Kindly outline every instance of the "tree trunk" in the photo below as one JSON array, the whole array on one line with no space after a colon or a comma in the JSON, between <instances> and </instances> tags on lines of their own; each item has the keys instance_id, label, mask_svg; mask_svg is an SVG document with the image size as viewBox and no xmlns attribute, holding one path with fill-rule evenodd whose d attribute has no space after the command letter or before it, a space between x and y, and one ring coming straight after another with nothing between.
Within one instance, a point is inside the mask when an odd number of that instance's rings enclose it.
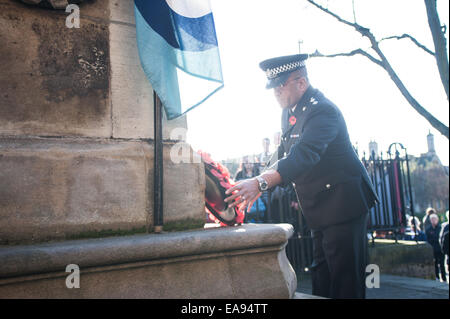
<instances>
[{"instance_id":1,"label":"tree trunk","mask_svg":"<svg viewBox=\"0 0 450 319\"><path fill-rule=\"evenodd\" d=\"M449 63L447 55L446 42L445 35L442 29L437 11L436 0L425 0L425 4L426 8L429 26L431 31L434 44L435 48L435 56L438 68L442 83L448 99L449 99Z\"/></svg>"}]
</instances>

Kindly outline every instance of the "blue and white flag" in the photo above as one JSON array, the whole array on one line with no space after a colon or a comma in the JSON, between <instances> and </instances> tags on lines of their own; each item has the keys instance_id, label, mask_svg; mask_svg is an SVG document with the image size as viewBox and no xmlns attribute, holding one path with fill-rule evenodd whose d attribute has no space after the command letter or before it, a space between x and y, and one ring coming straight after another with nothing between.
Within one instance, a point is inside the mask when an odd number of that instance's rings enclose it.
<instances>
[{"instance_id":1,"label":"blue and white flag","mask_svg":"<svg viewBox=\"0 0 450 319\"><path fill-rule=\"evenodd\" d=\"M219 53L213 17L209 0L135 0L135 12L138 48L142 66L153 88L161 100L166 112L168 119L174 119L199 105L217 91L223 87L223 80Z\"/></svg>"}]
</instances>

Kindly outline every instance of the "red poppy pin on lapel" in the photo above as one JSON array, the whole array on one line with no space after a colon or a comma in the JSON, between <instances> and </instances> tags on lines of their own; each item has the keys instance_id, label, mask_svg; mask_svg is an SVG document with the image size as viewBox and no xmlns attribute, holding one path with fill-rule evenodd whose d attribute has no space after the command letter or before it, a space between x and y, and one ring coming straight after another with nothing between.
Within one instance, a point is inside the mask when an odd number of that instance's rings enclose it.
<instances>
[{"instance_id":1,"label":"red poppy pin on lapel","mask_svg":"<svg viewBox=\"0 0 450 319\"><path fill-rule=\"evenodd\" d=\"M290 126L291 124L292 126L295 125L296 121L296 117L292 115L289 119Z\"/></svg>"}]
</instances>

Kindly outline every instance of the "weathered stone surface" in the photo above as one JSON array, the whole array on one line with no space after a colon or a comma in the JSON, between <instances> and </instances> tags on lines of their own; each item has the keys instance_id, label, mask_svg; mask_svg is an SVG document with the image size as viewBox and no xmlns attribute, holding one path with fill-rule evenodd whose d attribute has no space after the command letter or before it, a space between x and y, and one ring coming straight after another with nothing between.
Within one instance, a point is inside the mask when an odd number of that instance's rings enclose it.
<instances>
[{"instance_id":1,"label":"weathered stone surface","mask_svg":"<svg viewBox=\"0 0 450 319\"><path fill-rule=\"evenodd\" d=\"M7 244L0 248L0 298L30 297L41 298L286 298L294 295L296 280L283 249L292 233L292 226L248 225L244 227L152 235L128 236L133 233L151 230L153 223L153 92L140 66L136 43L132 0L86 0L80 6L81 28L65 28L67 14L63 11L47 10L10 0L0 0L0 128L0 244ZM186 117L172 121L163 120L164 154L164 224L166 229L179 230L201 225L205 218L204 201L204 165L197 162L179 163L174 149L178 140L185 140ZM66 265L75 263L82 267L81 289L66 289ZM103 237L107 235L123 235L98 239L71 241L67 239L91 237ZM39 244L48 240L67 240L55 243ZM190 146L183 144L182 150L190 152ZM55 0L61 7L64 0Z\"/></svg>"},{"instance_id":2,"label":"weathered stone surface","mask_svg":"<svg viewBox=\"0 0 450 319\"><path fill-rule=\"evenodd\" d=\"M112 69L111 80L111 98L113 122L113 137L118 138L154 138L153 103L153 90L142 69L138 52L136 40L136 32L133 1L117 1L111 1L110 45L111 65ZM168 122L164 115L163 122L163 139L171 139L172 130L178 128L187 128L187 122L185 116ZM177 135L176 139L186 140L186 137Z\"/></svg>"},{"instance_id":3,"label":"weathered stone surface","mask_svg":"<svg viewBox=\"0 0 450 319\"><path fill-rule=\"evenodd\" d=\"M152 228L153 222L153 145L143 141L125 141L109 140L38 138L0 138L0 243L24 242L82 236L95 236L97 232L107 231L114 233ZM166 144L164 154L165 165L164 170L165 185L164 192L164 222L203 221L205 217L204 208L204 169L202 164L174 164L170 159L171 144Z\"/></svg>"},{"instance_id":4,"label":"weathered stone surface","mask_svg":"<svg viewBox=\"0 0 450 319\"><path fill-rule=\"evenodd\" d=\"M141 139L153 138L153 91L140 66L135 37L133 1L87 1L80 4L81 28L69 29L64 25L67 14L63 11L47 10L8 0L0 0L0 57L3 61L0 74L0 168L0 226L9 225L0 229L0 242L30 241L79 236L94 236L99 232L111 234L118 232L151 229L153 221L153 145ZM201 164L174 164L170 158L171 143L166 143L164 154L165 167L164 214L169 229L198 226L204 218L204 172ZM185 140L186 117L163 123L163 138L173 140ZM171 134L173 128L181 128L181 134Z\"/></svg>"},{"instance_id":5,"label":"weathered stone surface","mask_svg":"<svg viewBox=\"0 0 450 319\"><path fill-rule=\"evenodd\" d=\"M2 61L0 76L0 134L50 136L73 135L111 137L110 79L109 25L100 20L94 21L81 17L82 29L70 29L65 27L66 13L49 10L45 10L8 0L0 0L0 57ZM95 1L85 8L95 7L99 11L109 14L108 1Z\"/></svg>"},{"instance_id":6,"label":"weathered stone surface","mask_svg":"<svg viewBox=\"0 0 450 319\"><path fill-rule=\"evenodd\" d=\"M21 0L25 3L35 5L39 5L39 6L44 8L59 9L65 9L69 4L73 3L77 4L83 2L83 0Z\"/></svg>"},{"instance_id":7,"label":"weathered stone surface","mask_svg":"<svg viewBox=\"0 0 450 319\"><path fill-rule=\"evenodd\" d=\"M67 15L64 11L45 10L8 0L0 0L0 57L3 61L0 76L0 86L2 90L0 97L0 134L15 135L59 136L81 136L127 138L153 138L153 91L141 67L136 42L133 0L90 1L80 4L80 28L67 28L65 24ZM163 128L163 139L170 139L173 128L186 128L186 118L184 116L176 120L168 121L164 119Z\"/></svg>"},{"instance_id":8,"label":"weathered stone surface","mask_svg":"<svg viewBox=\"0 0 450 319\"><path fill-rule=\"evenodd\" d=\"M164 164L164 191L163 195L164 215L164 223L176 222L180 220L190 219L192 221L199 220L204 221L206 217L205 212L205 177L204 164L199 162L194 162L194 158L190 156L191 161L185 162L174 161L172 149L174 147L184 146L186 151L187 149L192 156L193 151L188 144L180 143L175 144L169 143L165 144L163 155ZM153 205L153 178L150 183L151 187L150 191L151 205ZM154 150L152 146L151 151L151 159L150 163L153 163L153 154ZM151 164L148 172L153 173L153 167Z\"/></svg>"},{"instance_id":9,"label":"weathered stone surface","mask_svg":"<svg viewBox=\"0 0 450 319\"><path fill-rule=\"evenodd\" d=\"M252 225L157 235L145 235L89 240L70 241L41 245L8 247L0 248L0 298L293 298L296 286L296 277L286 258L284 248L293 231L291 225ZM81 268L80 289L69 289L65 288L66 266L75 263Z\"/></svg>"}]
</instances>

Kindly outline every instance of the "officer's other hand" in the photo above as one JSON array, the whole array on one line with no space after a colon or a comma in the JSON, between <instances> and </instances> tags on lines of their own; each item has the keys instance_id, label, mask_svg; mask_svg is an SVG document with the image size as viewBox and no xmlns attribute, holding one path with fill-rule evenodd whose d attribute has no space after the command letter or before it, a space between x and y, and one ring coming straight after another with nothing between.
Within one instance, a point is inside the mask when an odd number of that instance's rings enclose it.
<instances>
[{"instance_id":1,"label":"officer's other hand","mask_svg":"<svg viewBox=\"0 0 450 319\"><path fill-rule=\"evenodd\" d=\"M246 209L249 212L253 204L258 198L261 194L258 187L259 184L255 177L250 179L242 180L232 187L225 192L227 196L228 195L232 194L231 196L227 197L224 201L228 203L231 202L230 207L238 206L240 210Z\"/></svg>"}]
</instances>

